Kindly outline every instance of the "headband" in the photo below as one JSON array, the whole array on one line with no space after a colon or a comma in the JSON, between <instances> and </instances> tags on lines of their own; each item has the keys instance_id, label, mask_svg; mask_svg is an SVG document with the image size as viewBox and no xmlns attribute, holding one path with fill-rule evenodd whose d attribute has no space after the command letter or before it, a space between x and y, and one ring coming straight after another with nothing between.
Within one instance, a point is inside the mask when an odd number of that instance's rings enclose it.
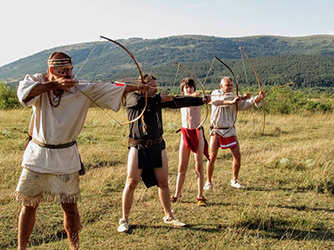
<instances>
[{"instance_id":1,"label":"headband","mask_svg":"<svg viewBox=\"0 0 334 250\"><path fill-rule=\"evenodd\" d=\"M67 66L71 66L72 64L72 59L70 58L63 58L61 59L48 59L48 66L51 67Z\"/></svg>"}]
</instances>

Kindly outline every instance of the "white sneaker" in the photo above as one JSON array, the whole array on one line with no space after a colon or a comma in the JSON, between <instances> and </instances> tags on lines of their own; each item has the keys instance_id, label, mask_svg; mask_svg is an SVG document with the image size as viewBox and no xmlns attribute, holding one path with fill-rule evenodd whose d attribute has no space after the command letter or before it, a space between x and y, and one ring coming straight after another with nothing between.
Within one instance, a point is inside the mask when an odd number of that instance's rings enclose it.
<instances>
[{"instance_id":1,"label":"white sneaker","mask_svg":"<svg viewBox=\"0 0 334 250\"><path fill-rule=\"evenodd\" d=\"M173 217L169 217L165 216L166 217L163 217L164 222L168 224L170 224L177 227L182 227L186 226L186 224L181 222L176 218L172 216Z\"/></svg>"},{"instance_id":2,"label":"white sneaker","mask_svg":"<svg viewBox=\"0 0 334 250\"><path fill-rule=\"evenodd\" d=\"M130 228L129 221L128 221L124 219L120 219L119 223L119 227L118 227L117 231L121 233L123 232L127 232L129 229Z\"/></svg>"},{"instance_id":3,"label":"white sneaker","mask_svg":"<svg viewBox=\"0 0 334 250\"><path fill-rule=\"evenodd\" d=\"M203 188L203 189L209 191L207 190L212 190L213 188L213 184L212 183L207 181L204 187Z\"/></svg>"},{"instance_id":4,"label":"white sneaker","mask_svg":"<svg viewBox=\"0 0 334 250\"><path fill-rule=\"evenodd\" d=\"M245 188L245 186L241 184L240 184L238 180L233 180L233 179L229 182L231 182L231 186L237 188L237 189L241 189Z\"/></svg>"}]
</instances>

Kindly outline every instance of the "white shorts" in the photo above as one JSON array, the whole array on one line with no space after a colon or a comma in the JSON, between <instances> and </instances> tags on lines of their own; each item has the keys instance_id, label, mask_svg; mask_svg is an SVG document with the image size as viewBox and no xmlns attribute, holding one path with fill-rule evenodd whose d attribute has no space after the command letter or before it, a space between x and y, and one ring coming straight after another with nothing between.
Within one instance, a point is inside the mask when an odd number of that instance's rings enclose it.
<instances>
[{"instance_id":1,"label":"white shorts","mask_svg":"<svg viewBox=\"0 0 334 250\"><path fill-rule=\"evenodd\" d=\"M80 200L79 177L79 173L77 172L69 174L48 174L35 172L27 169L23 168L16 190L16 200L21 201L23 205L36 207L41 200L51 201L65 203L75 203Z\"/></svg>"}]
</instances>

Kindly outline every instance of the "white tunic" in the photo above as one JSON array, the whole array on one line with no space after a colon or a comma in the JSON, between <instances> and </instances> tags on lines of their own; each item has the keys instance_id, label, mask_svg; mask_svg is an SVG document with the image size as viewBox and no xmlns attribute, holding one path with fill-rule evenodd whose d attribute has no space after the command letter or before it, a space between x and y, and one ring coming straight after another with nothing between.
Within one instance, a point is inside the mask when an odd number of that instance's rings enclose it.
<instances>
[{"instance_id":1,"label":"white tunic","mask_svg":"<svg viewBox=\"0 0 334 250\"><path fill-rule=\"evenodd\" d=\"M211 133L216 133L224 137L236 136L236 130L234 126L236 119L236 105L220 105L218 106L212 105L212 110L210 119L211 125L214 129L211 130ZM211 94L211 98L212 102L219 100L224 101L224 100L231 101L237 96L233 93L225 93L220 89L218 90L214 90ZM258 103L254 103L257 96L255 96L245 100L240 100L238 103L238 111L243 110L249 109L254 105L257 107L261 106L262 100Z\"/></svg>"},{"instance_id":2,"label":"white tunic","mask_svg":"<svg viewBox=\"0 0 334 250\"><path fill-rule=\"evenodd\" d=\"M29 130L32 137L43 143L55 145L68 143L77 139L83 127L88 110L92 103L91 99L103 108L108 108L118 112L123 102L123 94L126 86L116 86L111 83L93 83L85 81L81 81L69 91L63 93L59 106L55 107L51 106L48 94L47 92L35 97L27 103L22 102L36 85L45 81L43 74L36 74L34 75L27 75L24 80L20 82L17 92L19 100L24 106L32 106L33 110ZM42 148L30 140L23 157L22 166L30 170L42 173L67 174L79 171L81 166L78 152L76 144L68 148L58 149ZM54 96L49 91L51 98ZM89 98L84 95L85 93Z\"/></svg>"}]
</instances>

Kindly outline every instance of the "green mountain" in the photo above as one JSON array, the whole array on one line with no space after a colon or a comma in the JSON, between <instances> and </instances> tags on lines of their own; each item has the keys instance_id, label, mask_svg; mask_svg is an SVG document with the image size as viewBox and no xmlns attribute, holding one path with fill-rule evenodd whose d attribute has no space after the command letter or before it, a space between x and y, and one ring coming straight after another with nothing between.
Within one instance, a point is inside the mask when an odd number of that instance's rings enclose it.
<instances>
[{"instance_id":1,"label":"green mountain","mask_svg":"<svg viewBox=\"0 0 334 250\"><path fill-rule=\"evenodd\" d=\"M213 57L217 56L233 69L241 86L252 86L257 84L250 65L242 55L238 46L242 46L252 60L262 83L266 85L282 84L293 81L297 87L334 87L334 35L322 35L303 37L258 36L235 38L228 38L194 35L185 35L154 39L132 38L118 41L128 48L135 56L143 71L157 75L160 84L170 86L178 83L181 78L189 75L181 70L176 76L177 69L172 62L180 62L203 81L206 77L206 84L217 84L222 76L231 74ZM118 46L102 39L98 44L88 60L83 64L96 43L83 43L64 46L42 51L4 66L0 68L0 80L14 86L27 74L32 74L38 72L45 72L47 58L53 51L62 51L69 54L73 58L75 70L83 66L77 77L96 81L115 80L121 80L125 78L138 78L138 71L134 63L127 53Z\"/></svg>"}]
</instances>

